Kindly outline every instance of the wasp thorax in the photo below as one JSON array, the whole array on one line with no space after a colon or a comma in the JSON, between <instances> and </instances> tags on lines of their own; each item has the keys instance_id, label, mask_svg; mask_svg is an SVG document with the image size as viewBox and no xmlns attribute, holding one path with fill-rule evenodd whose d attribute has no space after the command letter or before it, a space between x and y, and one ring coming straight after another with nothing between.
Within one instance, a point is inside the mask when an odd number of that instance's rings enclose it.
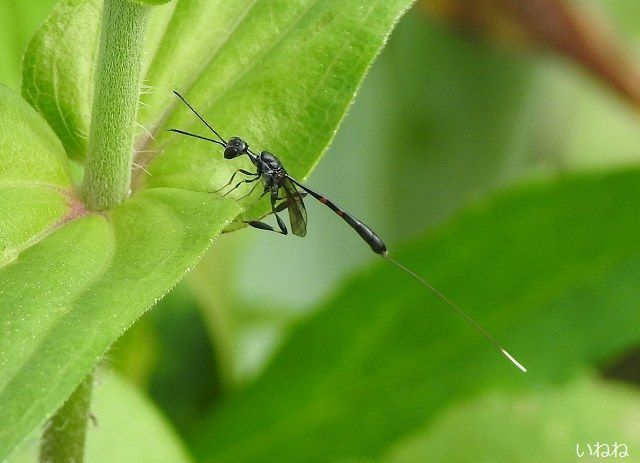
<instances>
[{"instance_id":1,"label":"wasp thorax","mask_svg":"<svg viewBox=\"0 0 640 463\"><path fill-rule=\"evenodd\" d=\"M260 154L260 158L269 168L274 170L279 168L282 166L280 162L277 157L273 154L267 151L262 151Z\"/></svg>"},{"instance_id":2,"label":"wasp thorax","mask_svg":"<svg viewBox=\"0 0 640 463\"><path fill-rule=\"evenodd\" d=\"M248 145L245 141L240 138L236 137L232 137L228 142L224 151L224 155L225 159L232 159L240 155L247 153L248 149Z\"/></svg>"}]
</instances>

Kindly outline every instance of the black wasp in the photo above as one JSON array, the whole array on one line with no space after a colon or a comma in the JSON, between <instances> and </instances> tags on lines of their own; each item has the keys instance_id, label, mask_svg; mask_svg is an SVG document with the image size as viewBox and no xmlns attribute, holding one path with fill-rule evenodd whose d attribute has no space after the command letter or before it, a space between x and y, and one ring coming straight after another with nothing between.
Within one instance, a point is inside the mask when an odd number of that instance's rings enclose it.
<instances>
[{"instance_id":1,"label":"black wasp","mask_svg":"<svg viewBox=\"0 0 640 463\"><path fill-rule=\"evenodd\" d=\"M276 219L278 229L259 220L245 221L254 228L276 232L285 235L289 232L279 213L287 209L292 233L301 237L306 236L307 216L303 200L306 195L310 195L328 207L345 221L350 227L354 229L373 251L410 275L451 307L472 325L496 347L502 354L522 371L526 373L526 369L481 326L460 308L416 273L389 257L386 246L382 240L372 229L352 215L346 212L326 197L307 187L289 175L279 159L272 153L263 150L258 154L250 149L248 143L241 138L235 136L226 141L177 91L173 92L177 95L219 140L176 129L166 129L169 131L211 142L224 147L224 159L233 159L242 155L247 155L255 168L255 173L241 168L236 170L225 185L212 193L218 192L232 184L237 174L242 174L248 177L236 183L224 196L243 185L261 181L264 188L262 195L270 194L271 211ZM246 196L250 195L259 183L256 184Z\"/></svg>"}]
</instances>

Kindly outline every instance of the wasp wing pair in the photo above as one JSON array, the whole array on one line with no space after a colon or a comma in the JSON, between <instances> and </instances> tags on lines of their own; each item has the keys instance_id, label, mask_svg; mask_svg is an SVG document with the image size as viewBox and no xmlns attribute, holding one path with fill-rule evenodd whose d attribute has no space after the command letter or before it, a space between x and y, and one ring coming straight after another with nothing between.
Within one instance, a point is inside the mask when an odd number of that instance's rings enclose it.
<instances>
[{"instance_id":1,"label":"wasp wing pair","mask_svg":"<svg viewBox=\"0 0 640 463\"><path fill-rule=\"evenodd\" d=\"M305 206L302 198L306 196L306 192L300 191L288 176L281 185L279 197L282 197L282 192L284 192L284 197L282 201L276 205L273 212L277 213L287 208L292 233L300 237L305 237L307 230L307 215Z\"/></svg>"},{"instance_id":2,"label":"wasp wing pair","mask_svg":"<svg viewBox=\"0 0 640 463\"><path fill-rule=\"evenodd\" d=\"M428 290L432 292L474 327L497 348L499 352L523 372L528 370L520 363L505 349L480 325L460 308L429 283L416 273L390 257L384 243L374 231L355 217L349 214L327 198L302 184L287 174L280 165L282 176L278 176L277 201L272 195L272 213L276 215L282 233L287 234L277 213L287 209L289 216L292 233L303 238L306 234L307 216L303 198L308 194L329 208L346 222L370 247L372 251L380 255L415 279ZM257 155L248 149L248 145L236 136L228 141L222 138L214 129L179 93L173 91L209 129L220 139L218 140L177 129L167 129L167 130L215 143L225 148L224 159L231 159L241 154L248 154L256 166L258 161ZM261 222L254 221L249 223L258 228L276 231L270 226ZM259 179L261 175L260 169L255 175L253 180L245 180L239 183L234 189L242 183L250 183ZM272 153L262 152L261 155L268 154L272 163L281 164ZM251 173L242 170L246 175Z\"/></svg>"}]
</instances>

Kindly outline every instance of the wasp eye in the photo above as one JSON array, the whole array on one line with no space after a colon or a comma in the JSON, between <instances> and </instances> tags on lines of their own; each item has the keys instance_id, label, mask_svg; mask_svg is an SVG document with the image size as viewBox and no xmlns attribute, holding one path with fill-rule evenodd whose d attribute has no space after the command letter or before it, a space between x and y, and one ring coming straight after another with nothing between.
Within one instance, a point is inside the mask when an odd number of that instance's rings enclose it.
<instances>
[{"instance_id":1,"label":"wasp eye","mask_svg":"<svg viewBox=\"0 0 640 463\"><path fill-rule=\"evenodd\" d=\"M237 150L233 147L230 146L230 147L225 148L224 153L224 158L227 159L232 159L238 156Z\"/></svg>"},{"instance_id":2,"label":"wasp eye","mask_svg":"<svg viewBox=\"0 0 640 463\"><path fill-rule=\"evenodd\" d=\"M247 152L248 150L248 146L246 142L238 137L232 137L227 144L224 153L224 157L227 159L232 159L238 156Z\"/></svg>"}]
</instances>

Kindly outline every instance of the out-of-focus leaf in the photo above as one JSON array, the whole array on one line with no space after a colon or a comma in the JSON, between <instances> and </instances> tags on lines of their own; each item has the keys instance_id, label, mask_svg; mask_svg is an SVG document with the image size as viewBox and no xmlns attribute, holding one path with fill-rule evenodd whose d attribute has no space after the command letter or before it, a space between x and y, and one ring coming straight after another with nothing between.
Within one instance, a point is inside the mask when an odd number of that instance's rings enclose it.
<instances>
[{"instance_id":1,"label":"out-of-focus leaf","mask_svg":"<svg viewBox=\"0 0 640 463\"><path fill-rule=\"evenodd\" d=\"M76 159L83 159L86 154L91 109L93 100L95 61L98 50L102 0L60 0L46 21L29 43L23 62L22 95L47 121L61 140L69 156Z\"/></svg>"},{"instance_id":2,"label":"out-of-focus leaf","mask_svg":"<svg viewBox=\"0 0 640 463\"><path fill-rule=\"evenodd\" d=\"M187 463L192 460L187 454L182 443L151 402L130 384L115 375L99 376L93 394L91 411L96 423L89 422L86 445L85 462L90 463ZM8 463L34 463L38 461L39 436L35 435L10 458Z\"/></svg>"},{"instance_id":3,"label":"out-of-focus leaf","mask_svg":"<svg viewBox=\"0 0 640 463\"><path fill-rule=\"evenodd\" d=\"M490 394L465 404L453 407L440 416L424 431L408 438L396 445L382 461L393 463L422 463L428 461L454 461L458 463L490 462L495 463L536 463L544 461L550 463L565 463L571 461L597 461L602 460L589 455L588 444L594 449L597 442L608 444L608 451L613 451L614 443L626 445L627 456L638 455L639 450L637 425L640 415L640 394L636 390L595 380L581 379L554 390L548 388L519 395ZM621 445L617 450L619 458L625 450Z\"/></svg>"},{"instance_id":4,"label":"out-of-focus leaf","mask_svg":"<svg viewBox=\"0 0 640 463\"><path fill-rule=\"evenodd\" d=\"M49 12L56 0L41 0L34 2L18 2L4 1L0 3L0 42L2 46L2 53L0 53L0 84L6 85L15 90L20 87L20 64L25 47L29 39Z\"/></svg>"},{"instance_id":5,"label":"out-of-focus leaf","mask_svg":"<svg viewBox=\"0 0 640 463\"><path fill-rule=\"evenodd\" d=\"M186 285L180 285L159 303L148 316L157 340L157 364L149 380L147 390L158 406L182 434L186 434L220 396L223 388L223 377L218 359L222 354L212 348L212 343L195 299Z\"/></svg>"},{"instance_id":6,"label":"out-of-focus leaf","mask_svg":"<svg viewBox=\"0 0 640 463\"><path fill-rule=\"evenodd\" d=\"M487 191L502 185L522 173L526 148L529 93L533 84L534 66L530 60L508 55L485 44L466 40L439 24L427 24L417 15L408 16L387 49L387 61L381 61L385 77L392 82L393 102L389 104L389 135L374 138L387 149L382 155L389 161L376 187L384 192L378 205L391 220L389 237L403 237L412 236L448 216L472 198L486 195Z\"/></svg>"},{"instance_id":7,"label":"out-of-focus leaf","mask_svg":"<svg viewBox=\"0 0 640 463\"><path fill-rule=\"evenodd\" d=\"M640 37L640 17L637 13L638 4L633 0L602 0L597 4L601 4L613 18L616 24L620 26L626 33L636 38Z\"/></svg>"},{"instance_id":8,"label":"out-of-focus leaf","mask_svg":"<svg viewBox=\"0 0 640 463\"><path fill-rule=\"evenodd\" d=\"M504 43L510 44L523 41L550 49L565 56L591 72L635 106L640 106L640 64L629 56L630 47L626 46L612 26L608 18L586 2L573 2L569 0L530 0L526 2L515 0L476 0L471 2L456 0L423 0L420 4L424 9L462 25L467 29L489 34Z\"/></svg>"},{"instance_id":9,"label":"out-of-focus leaf","mask_svg":"<svg viewBox=\"0 0 640 463\"><path fill-rule=\"evenodd\" d=\"M64 151L51 130L33 110L13 92L0 87L0 194L3 204L0 220L1 255L0 268L0 423L9 424L0 426L0 459L4 458L31 430L53 413L86 375L112 343L147 309L168 291L200 257L212 239L239 211L235 203L201 193L163 188L145 191L128 200L106 215L88 214L69 185Z\"/></svg>"},{"instance_id":10,"label":"out-of-focus leaf","mask_svg":"<svg viewBox=\"0 0 640 463\"><path fill-rule=\"evenodd\" d=\"M405 274L384 263L355 279L318 313L298 327L262 377L222 405L197 441L197 455L204 461L256 462L273 460L314 462L379 457L399 438L415 431L451 402L491 389L519 389L542 383L557 382L570 378L586 366L608 358L639 341L638 282L640 275L640 241L636 240L640 222L640 172L630 171L611 174L570 177L548 184L534 184L508 192L474 208L396 256L448 295L506 345L530 369L528 374L519 373L481 336Z\"/></svg>"},{"instance_id":11,"label":"out-of-focus leaf","mask_svg":"<svg viewBox=\"0 0 640 463\"><path fill-rule=\"evenodd\" d=\"M111 375L103 381L99 375L91 410L97 419L96 427L90 425L87 440L87 463L97 462L150 463L186 463L191 461L180 439L154 406L148 399L126 382L114 375Z\"/></svg>"}]
</instances>

